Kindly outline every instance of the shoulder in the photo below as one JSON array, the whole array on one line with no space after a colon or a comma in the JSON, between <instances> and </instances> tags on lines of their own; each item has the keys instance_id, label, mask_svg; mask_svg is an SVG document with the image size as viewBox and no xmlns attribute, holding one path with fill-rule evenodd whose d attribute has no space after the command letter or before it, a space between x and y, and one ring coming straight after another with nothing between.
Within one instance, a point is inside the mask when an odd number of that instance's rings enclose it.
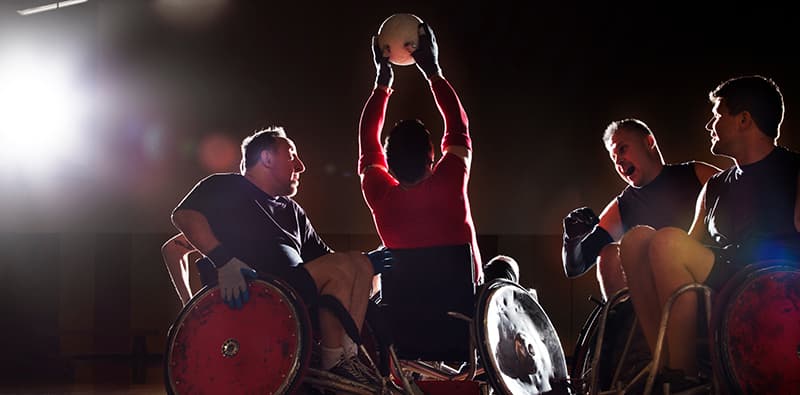
<instances>
[{"instance_id":1,"label":"shoulder","mask_svg":"<svg viewBox=\"0 0 800 395\"><path fill-rule=\"evenodd\" d=\"M200 180L197 184L202 184L229 185L237 183L241 183L244 178L243 176L237 173L216 173L208 176Z\"/></svg>"},{"instance_id":2,"label":"shoulder","mask_svg":"<svg viewBox=\"0 0 800 395\"><path fill-rule=\"evenodd\" d=\"M778 150L780 156L786 160L790 161L795 164L800 163L800 153L794 151L782 146L778 146L776 149Z\"/></svg>"},{"instance_id":3,"label":"shoulder","mask_svg":"<svg viewBox=\"0 0 800 395\"><path fill-rule=\"evenodd\" d=\"M700 161L690 161L685 163L688 167L692 169L700 184L704 184L713 176L721 172L721 169L708 163Z\"/></svg>"}]
</instances>

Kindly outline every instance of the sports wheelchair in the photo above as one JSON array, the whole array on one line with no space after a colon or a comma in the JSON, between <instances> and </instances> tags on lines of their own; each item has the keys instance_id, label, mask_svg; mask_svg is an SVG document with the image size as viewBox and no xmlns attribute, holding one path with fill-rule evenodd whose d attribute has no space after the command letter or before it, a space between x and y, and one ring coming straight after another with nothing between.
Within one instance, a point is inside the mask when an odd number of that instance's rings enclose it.
<instances>
[{"instance_id":1,"label":"sports wheelchair","mask_svg":"<svg viewBox=\"0 0 800 395\"><path fill-rule=\"evenodd\" d=\"M549 319L531 291L508 279L494 279L476 289L472 281L472 253L469 245L393 250L394 265L383 273L380 297L374 298L361 332L350 336L360 344L360 357L382 377L382 388L372 388L314 368L316 348L313 313L294 290L280 279L264 276L249 283L250 301L240 310L232 310L222 302L217 287L206 286L184 307L169 330L165 360L165 387L169 394L221 393L314 394L331 392L358 394L510 394L571 393L566 363L560 341Z\"/></svg>"},{"instance_id":2,"label":"sports wheelchair","mask_svg":"<svg viewBox=\"0 0 800 395\"><path fill-rule=\"evenodd\" d=\"M701 295L703 303L698 303L704 319L699 320L698 359L701 371L705 370L710 382L683 393L748 394L763 393L800 394L800 266L797 259L783 259L758 260L739 270L729 279L717 294L703 284L688 284L676 291L667 302L662 317L656 349L652 357L638 326L626 290L622 290L597 306L590 315L581 331L570 370L574 391L579 394L669 393L669 388L656 388L655 379L662 352L670 308L678 296L686 292L696 291Z\"/></svg>"}]
</instances>

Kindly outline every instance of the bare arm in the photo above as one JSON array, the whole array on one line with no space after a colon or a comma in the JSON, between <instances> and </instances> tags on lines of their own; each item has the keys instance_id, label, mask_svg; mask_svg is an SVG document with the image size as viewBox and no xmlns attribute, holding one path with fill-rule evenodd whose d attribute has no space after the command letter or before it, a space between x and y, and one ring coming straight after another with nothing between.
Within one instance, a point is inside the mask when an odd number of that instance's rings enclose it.
<instances>
[{"instance_id":1,"label":"bare arm","mask_svg":"<svg viewBox=\"0 0 800 395\"><path fill-rule=\"evenodd\" d=\"M615 241L619 241L622 237L623 233L623 225L621 221L621 216L619 210L619 206L616 198L609 203L601 213L599 217L599 226L606 230Z\"/></svg>"},{"instance_id":2,"label":"bare arm","mask_svg":"<svg viewBox=\"0 0 800 395\"><path fill-rule=\"evenodd\" d=\"M693 163L696 176L700 182L703 186L711 177L722 170L710 164L703 162L697 161Z\"/></svg>"},{"instance_id":3,"label":"bare arm","mask_svg":"<svg viewBox=\"0 0 800 395\"><path fill-rule=\"evenodd\" d=\"M172 216L172 222L185 236L188 241L202 253L207 256L213 249L221 244L214 234L205 216L201 213L197 211L188 209L182 209L174 212Z\"/></svg>"},{"instance_id":4,"label":"bare arm","mask_svg":"<svg viewBox=\"0 0 800 395\"><path fill-rule=\"evenodd\" d=\"M168 240L161 248L162 255L173 285L183 305L186 305L193 295L195 290L193 290L191 278L193 273L191 269L192 255L198 252L188 241L183 234L177 234Z\"/></svg>"},{"instance_id":5,"label":"bare arm","mask_svg":"<svg viewBox=\"0 0 800 395\"><path fill-rule=\"evenodd\" d=\"M698 241L704 241L707 237L708 233L705 227L704 222L706 214L706 208L705 201L707 189L707 184L705 184L701 190L697 200L694 220L689 232L689 236Z\"/></svg>"}]
</instances>

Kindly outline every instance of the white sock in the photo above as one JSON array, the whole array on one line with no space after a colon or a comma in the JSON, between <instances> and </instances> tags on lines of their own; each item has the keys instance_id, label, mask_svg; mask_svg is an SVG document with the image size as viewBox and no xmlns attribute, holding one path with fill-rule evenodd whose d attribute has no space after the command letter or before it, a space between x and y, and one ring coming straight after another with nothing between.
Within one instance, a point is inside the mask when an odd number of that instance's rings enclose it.
<instances>
[{"instance_id":1,"label":"white sock","mask_svg":"<svg viewBox=\"0 0 800 395\"><path fill-rule=\"evenodd\" d=\"M344 356L344 351L343 347L329 348L321 345L321 359L320 368L323 370L329 370L335 366Z\"/></svg>"},{"instance_id":2,"label":"white sock","mask_svg":"<svg viewBox=\"0 0 800 395\"><path fill-rule=\"evenodd\" d=\"M346 333L343 337L342 343L344 350L344 354L346 357L350 357L354 356L358 354L358 347Z\"/></svg>"}]
</instances>

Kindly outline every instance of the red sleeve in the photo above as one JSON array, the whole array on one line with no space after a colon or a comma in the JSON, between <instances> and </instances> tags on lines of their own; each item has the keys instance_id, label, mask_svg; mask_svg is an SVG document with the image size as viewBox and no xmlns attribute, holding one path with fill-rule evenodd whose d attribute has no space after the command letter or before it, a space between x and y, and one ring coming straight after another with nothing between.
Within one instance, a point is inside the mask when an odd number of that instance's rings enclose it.
<instances>
[{"instance_id":1,"label":"red sleeve","mask_svg":"<svg viewBox=\"0 0 800 395\"><path fill-rule=\"evenodd\" d=\"M372 165L381 166L388 169L388 167L384 153L380 143L380 135L383 127L389 96L389 92L383 89L375 88L368 100L362 112L359 128L359 159L358 168L359 174L363 174L366 168Z\"/></svg>"},{"instance_id":2,"label":"red sleeve","mask_svg":"<svg viewBox=\"0 0 800 395\"><path fill-rule=\"evenodd\" d=\"M468 119L464 109L461 104L456 93L450 84L444 79L438 79L431 84L434 96L438 107L445 121L445 132L442 140L441 147L443 151L449 146L463 146L471 150L471 141L468 130Z\"/></svg>"}]
</instances>

